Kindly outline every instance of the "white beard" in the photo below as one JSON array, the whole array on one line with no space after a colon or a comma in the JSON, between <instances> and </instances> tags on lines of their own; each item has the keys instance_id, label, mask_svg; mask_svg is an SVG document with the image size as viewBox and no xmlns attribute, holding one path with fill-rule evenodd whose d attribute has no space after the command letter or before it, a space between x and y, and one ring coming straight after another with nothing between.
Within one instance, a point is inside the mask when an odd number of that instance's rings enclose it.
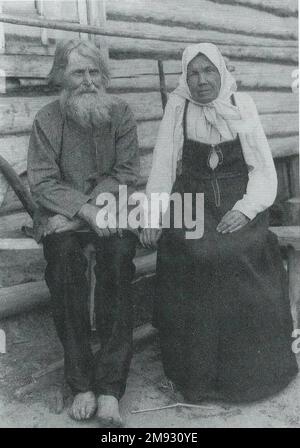
<instances>
[{"instance_id":1,"label":"white beard","mask_svg":"<svg viewBox=\"0 0 300 448\"><path fill-rule=\"evenodd\" d=\"M90 129L97 128L102 124L109 121L112 102L109 96L102 91L100 91L95 88L86 90L80 87L79 88L71 92L65 89L61 92L60 99L60 103L63 113L84 129Z\"/></svg>"}]
</instances>

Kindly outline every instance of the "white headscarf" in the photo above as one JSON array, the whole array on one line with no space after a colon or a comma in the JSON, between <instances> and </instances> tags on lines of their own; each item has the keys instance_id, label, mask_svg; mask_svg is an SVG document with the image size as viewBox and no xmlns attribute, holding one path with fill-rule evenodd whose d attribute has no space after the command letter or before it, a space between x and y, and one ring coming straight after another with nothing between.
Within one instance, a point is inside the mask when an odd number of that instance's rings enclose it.
<instances>
[{"instance_id":1,"label":"white headscarf","mask_svg":"<svg viewBox=\"0 0 300 448\"><path fill-rule=\"evenodd\" d=\"M206 43L187 46L183 53L182 62L182 74L180 78L178 87L172 93L188 100L198 107L193 107L194 113L192 116L198 129L205 132L204 139L209 142L215 140L216 133L219 134L219 141L230 140L236 137L238 121L241 123L241 117L238 108L233 105L230 98L237 89L236 83L233 77L227 69L224 59L219 50L214 44ZM215 66L218 70L221 78L221 87L217 98L208 104L203 104L194 100L191 95L187 82L187 71L188 63L199 54L204 54Z\"/></svg>"}]
</instances>

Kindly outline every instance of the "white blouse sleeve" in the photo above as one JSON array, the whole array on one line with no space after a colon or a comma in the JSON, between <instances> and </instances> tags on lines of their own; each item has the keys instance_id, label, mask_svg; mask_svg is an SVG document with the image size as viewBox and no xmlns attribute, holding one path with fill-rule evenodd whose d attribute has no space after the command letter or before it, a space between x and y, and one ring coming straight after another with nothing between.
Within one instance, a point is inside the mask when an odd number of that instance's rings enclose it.
<instances>
[{"instance_id":1,"label":"white blouse sleeve","mask_svg":"<svg viewBox=\"0 0 300 448\"><path fill-rule=\"evenodd\" d=\"M247 110L246 114L248 119L251 119L253 125L251 133L249 135L241 133L239 134L243 151L244 157L249 169L248 175L249 177L246 192L241 200L237 201L232 210L238 210L244 214L252 220L259 213L263 211L272 205L276 197L277 191L277 175L272 155L266 136L259 118L256 107L253 100L249 95L243 94L243 102L240 103L240 110L242 114L242 109Z\"/></svg>"},{"instance_id":2,"label":"white blouse sleeve","mask_svg":"<svg viewBox=\"0 0 300 448\"><path fill-rule=\"evenodd\" d=\"M178 142L175 141L177 114L177 105L178 101L171 94L166 106L163 118L160 124L159 130L153 154L152 165L146 188L146 193L148 197L151 193L170 193L173 185L174 179L174 162L177 158L178 154Z\"/></svg>"}]
</instances>

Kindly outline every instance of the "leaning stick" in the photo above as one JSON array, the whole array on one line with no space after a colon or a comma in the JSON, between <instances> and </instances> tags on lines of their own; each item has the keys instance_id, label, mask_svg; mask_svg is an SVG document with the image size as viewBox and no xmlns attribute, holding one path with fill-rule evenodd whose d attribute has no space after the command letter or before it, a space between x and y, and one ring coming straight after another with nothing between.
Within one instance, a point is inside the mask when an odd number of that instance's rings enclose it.
<instances>
[{"instance_id":1,"label":"leaning stick","mask_svg":"<svg viewBox=\"0 0 300 448\"><path fill-rule=\"evenodd\" d=\"M0 170L9 184L13 189L19 199L24 207L31 217L33 217L34 213L37 209L37 206L33 200L29 192L24 185L18 175L9 163L0 155Z\"/></svg>"},{"instance_id":2,"label":"leaning stick","mask_svg":"<svg viewBox=\"0 0 300 448\"><path fill-rule=\"evenodd\" d=\"M185 403L173 403L175 404L168 405L152 408L144 409L133 411L130 412L133 414L143 413L157 411L161 410L174 408L181 407L194 408L199 409L210 410L214 410L214 408L208 406L202 405L197 405Z\"/></svg>"}]
</instances>

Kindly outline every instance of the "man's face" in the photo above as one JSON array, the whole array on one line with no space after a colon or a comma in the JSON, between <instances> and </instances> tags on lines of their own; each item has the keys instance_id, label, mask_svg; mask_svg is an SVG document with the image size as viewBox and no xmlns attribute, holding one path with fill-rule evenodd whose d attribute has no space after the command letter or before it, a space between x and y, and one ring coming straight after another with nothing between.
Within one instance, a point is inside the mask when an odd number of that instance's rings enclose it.
<instances>
[{"instance_id":1,"label":"man's face","mask_svg":"<svg viewBox=\"0 0 300 448\"><path fill-rule=\"evenodd\" d=\"M100 70L98 66L92 59L87 56L83 56L75 50L70 53L68 64L63 75L62 90L60 99L62 108L68 117L85 129L98 128L103 122L107 122L110 118L110 113L111 101L106 93Z\"/></svg>"},{"instance_id":2,"label":"man's face","mask_svg":"<svg viewBox=\"0 0 300 448\"><path fill-rule=\"evenodd\" d=\"M102 77L99 68L93 60L88 57L83 56L75 50L70 53L68 64L65 70L63 80L63 87L66 89L75 93L82 94L92 93L100 90L103 88Z\"/></svg>"},{"instance_id":3,"label":"man's face","mask_svg":"<svg viewBox=\"0 0 300 448\"><path fill-rule=\"evenodd\" d=\"M216 99L219 93L221 85L221 78L218 70L212 62L204 55L198 55L193 59L192 59L188 65L187 70L187 82L191 95L194 100L204 104L208 103Z\"/></svg>"}]
</instances>

